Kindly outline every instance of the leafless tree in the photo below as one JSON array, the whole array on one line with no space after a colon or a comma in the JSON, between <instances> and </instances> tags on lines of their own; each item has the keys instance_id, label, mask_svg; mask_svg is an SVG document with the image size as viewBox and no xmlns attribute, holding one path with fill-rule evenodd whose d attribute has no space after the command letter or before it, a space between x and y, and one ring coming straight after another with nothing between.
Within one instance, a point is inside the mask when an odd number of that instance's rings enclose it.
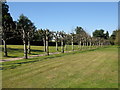
<instances>
[{"instance_id":1,"label":"leafless tree","mask_svg":"<svg viewBox=\"0 0 120 90\"><path fill-rule=\"evenodd\" d=\"M48 56L49 54L49 30L47 28L46 33L46 52Z\"/></svg>"}]
</instances>

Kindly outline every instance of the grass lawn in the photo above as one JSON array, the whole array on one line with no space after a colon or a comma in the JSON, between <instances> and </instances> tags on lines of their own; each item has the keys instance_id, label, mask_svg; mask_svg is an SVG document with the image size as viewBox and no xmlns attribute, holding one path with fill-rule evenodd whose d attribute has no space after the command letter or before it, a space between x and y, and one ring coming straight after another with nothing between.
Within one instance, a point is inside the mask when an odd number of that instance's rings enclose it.
<instances>
[{"instance_id":1,"label":"grass lawn","mask_svg":"<svg viewBox=\"0 0 120 90\"><path fill-rule=\"evenodd\" d=\"M22 49L24 49L23 45L7 45L8 55L8 57L2 57L3 59L7 58L11 58L22 57L24 56L24 50ZM31 55L35 55L44 54L45 53L44 50L44 46L31 46L31 54L27 54L30 56ZM54 46L50 46L49 48L49 52L57 52L56 49L56 47ZM64 51L68 51L72 50L72 46L71 45L67 45L67 50ZM77 50L78 49L78 45L74 45L74 49ZM2 56L4 56L3 49L3 45L1 46L2 48ZM61 50L61 47L60 46L58 47L59 51L58 52L62 51ZM0 56L0 58L1 58L1 57Z\"/></svg>"},{"instance_id":2,"label":"grass lawn","mask_svg":"<svg viewBox=\"0 0 120 90\"><path fill-rule=\"evenodd\" d=\"M63 54L46 56L33 58L26 60L20 60L8 62L4 62L2 67L6 67L6 69L1 71L3 76L2 79L3 83L2 81L3 88L117 88L118 86L118 49L115 47L108 47L106 48L102 48L93 50L83 51L77 51ZM13 67L12 69L9 67Z\"/></svg>"}]
</instances>

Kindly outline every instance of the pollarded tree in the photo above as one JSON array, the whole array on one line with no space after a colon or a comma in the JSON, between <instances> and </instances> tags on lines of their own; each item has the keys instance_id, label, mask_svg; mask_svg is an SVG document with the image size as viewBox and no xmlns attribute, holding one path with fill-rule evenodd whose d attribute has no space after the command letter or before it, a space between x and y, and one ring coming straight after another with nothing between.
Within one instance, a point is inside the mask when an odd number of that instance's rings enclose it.
<instances>
[{"instance_id":1,"label":"pollarded tree","mask_svg":"<svg viewBox=\"0 0 120 90\"><path fill-rule=\"evenodd\" d=\"M92 38L93 37L89 36L89 49L91 49L92 43Z\"/></svg>"},{"instance_id":2,"label":"pollarded tree","mask_svg":"<svg viewBox=\"0 0 120 90\"><path fill-rule=\"evenodd\" d=\"M58 32L53 32L53 36L55 39L56 47L56 51L58 51L58 42L59 36L59 32L57 31Z\"/></svg>"},{"instance_id":3,"label":"pollarded tree","mask_svg":"<svg viewBox=\"0 0 120 90\"><path fill-rule=\"evenodd\" d=\"M87 36L86 37L86 44L87 48L90 46L91 42L90 38L91 40L91 36L89 35Z\"/></svg>"},{"instance_id":4,"label":"pollarded tree","mask_svg":"<svg viewBox=\"0 0 120 90\"><path fill-rule=\"evenodd\" d=\"M81 36L82 40L82 44L86 50L85 46L87 45L87 40L88 34L86 33L82 33L82 38Z\"/></svg>"},{"instance_id":5,"label":"pollarded tree","mask_svg":"<svg viewBox=\"0 0 120 90\"><path fill-rule=\"evenodd\" d=\"M38 36L40 40L42 38L43 43L44 47L44 52L46 52L46 31L42 29L41 29L37 30L37 31L39 35L40 36Z\"/></svg>"},{"instance_id":6,"label":"pollarded tree","mask_svg":"<svg viewBox=\"0 0 120 90\"><path fill-rule=\"evenodd\" d=\"M74 35L75 37L74 33L71 33L71 41L72 47L72 51L74 51Z\"/></svg>"},{"instance_id":7,"label":"pollarded tree","mask_svg":"<svg viewBox=\"0 0 120 90\"><path fill-rule=\"evenodd\" d=\"M65 50L67 50L67 45L70 45L71 43L71 34L65 34L64 40L65 44Z\"/></svg>"},{"instance_id":8,"label":"pollarded tree","mask_svg":"<svg viewBox=\"0 0 120 90\"><path fill-rule=\"evenodd\" d=\"M81 48L80 48L82 51L84 44L84 37L81 37Z\"/></svg>"},{"instance_id":9,"label":"pollarded tree","mask_svg":"<svg viewBox=\"0 0 120 90\"><path fill-rule=\"evenodd\" d=\"M97 41L98 39L98 46L101 46L101 39L103 38L98 37Z\"/></svg>"},{"instance_id":10,"label":"pollarded tree","mask_svg":"<svg viewBox=\"0 0 120 90\"><path fill-rule=\"evenodd\" d=\"M96 49L99 45L99 37L96 37L95 40L95 47Z\"/></svg>"},{"instance_id":11,"label":"pollarded tree","mask_svg":"<svg viewBox=\"0 0 120 90\"><path fill-rule=\"evenodd\" d=\"M95 48L96 40L96 38L94 37L92 37L92 47Z\"/></svg>"},{"instance_id":12,"label":"pollarded tree","mask_svg":"<svg viewBox=\"0 0 120 90\"><path fill-rule=\"evenodd\" d=\"M61 40L61 52L64 53L64 43L65 33L66 32L63 31L59 32L59 33Z\"/></svg>"},{"instance_id":13,"label":"pollarded tree","mask_svg":"<svg viewBox=\"0 0 120 90\"><path fill-rule=\"evenodd\" d=\"M82 34L75 34L75 37L74 37L76 41L78 44L78 48L81 49L82 39Z\"/></svg>"},{"instance_id":14,"label":"pollarded tree","mask_svg":"<svg viewBox=\"0 0 120 90\"><path fill-rule=\"evenodd\" d=\"M44 30L46 31L46 52L48 56L49 54L49 41L50 33L48 29Z\"/></svg>"},{"instance_id":15,"label":"pollarded tree","mask_svg":"<svg viewBox=\"0 0 120 90\"><path fill-rule=\"evenodd\" d=\"M46 38L46 30L48 30L48 33L49 33L48 36L48 42L50 39L51 41L53 37L53 33L54 32L50 31L48 29L44 30L46 29L38 29L37 32L38 35L36 36L38 36L40 40L39 41L43 41L44 47L44 52L48 51L46 49L46 41L47 43ZM42 39L43 40L41 40L41 39Z\"/></svg>"},{"instance_id":16,"label":"pollarded tree","mask_svg":"<svg viewBox=\"0 0 120 90\"><path fill-rule=\"evenodd\" d=\"M78 25L75 29L76 34L75 37L76 37L75 42L77 42L79 46L79 50L81 45L85 46L89 43L87 43L87 38L85 38L89 36L87 32L81 27L78 27Z\"/></svg>"},{"instance_id":17,"label":"pollarded tree","mask_svg":"<svg viewBox=\"0 0 120 90\"><path fill-rule=\"evenodd\" d=\"M13 33L13 30L15 30L15 26L16 27L14 22L10 14L9 12L8 14L9 8L9 6L5 3L7 2L2 2L2 38L4 45L4 56L7 57L8 56L7 51L7 44L6 43L7 39L11 37Z\"/></svg>"},{"instance_id":18,"label":"pollarded tree","mask_svg":"<svg viewBox=\"0 0 120 90\"><path fill-rule=\"evenodd\" d=\"M90 36L88 37L89 41L89 49L91 49L93 44L93 38Z\"/></svg>"},{"instance_id":19,"label":"pollarded tree","mask_svg":"<svg viewBox=\"0 0 120 90\"><path fill-rule=\"evenodd\" d=\"M85 35L84 40L85 50L87 47L86 48L87 45L87 37Z\"/></svg>"},{"instance_id":20,"label":"pollarded tree","mask_svg":"<svg viewBox=\"0 0 120 90\"><path fill-rule=\"evenodd\" d=\"M27 59L28 58L27 53L27 44L28 38L28 34L30 27L29 29L31 22L28 18L29 17L27 17L22 14L22 16L21 14L18 20L17 27L17 28L22 34L23 38L21 39L23 39L24 49L24 58Z\"/></svg>"},{"instance_id":21,"label":"pollarded tree","mask_svg":"<svg viewBox=\"0 0 120 90\"><path fill-rule=\"evenodd\" d=\"M27 37L28 35L28 54L31 54L30 42L32 39L34 35L34 33L36 29L35 25L30 21L29 24L29 29Z\"/></svg>"}]
</instances>

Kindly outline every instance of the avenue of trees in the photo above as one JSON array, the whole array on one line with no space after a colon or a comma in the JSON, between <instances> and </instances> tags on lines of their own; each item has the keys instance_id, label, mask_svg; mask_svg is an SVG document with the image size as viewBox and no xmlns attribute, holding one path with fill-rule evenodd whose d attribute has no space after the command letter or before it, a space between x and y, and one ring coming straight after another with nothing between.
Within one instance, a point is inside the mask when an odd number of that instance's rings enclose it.
<instances>
[{"instance_id":1,"label":"avenue of trees","mask_svg":"<svg viewBox=\"0 0 120 90\"><path fill-rule=\"evenodd\" d=\"M58 51L58 43L60 43L61 47L61 53L64 53L64 49L65 51L67 49L67 45L71 45L72 50L74 51L74 46L75 44L78 45L80 51L81 50L83 46L89 46L91 48L93 46L100 46L114 44L118 44L118 33L120 33L120 30L113 31L112 35L110 37L108 31L106 32L105 33L103 29L97 30L96 29L93 33L93 36L91 36L81 27L77 26L72 33L65 33L63 30L59 31L54 31L47 29L37 29L33 22L27 17L22 14L19 17L17 21L13 21L13 20L9 12L9 6L4 2L2 2L2 39L4 46L4 56L6 57L8 56L7 51L7 43L6 45L7 40L12 40L16 38L23 41L24 49L24 58L27 59L28 57L27 55L31 53L31 49L30 47L31 43L29 42L34 41L42 41L44 46L44 53L45 51L48 56L49 54L49 42L55 42L56 46L56 51Z\"/></svg>"}]
</instances>

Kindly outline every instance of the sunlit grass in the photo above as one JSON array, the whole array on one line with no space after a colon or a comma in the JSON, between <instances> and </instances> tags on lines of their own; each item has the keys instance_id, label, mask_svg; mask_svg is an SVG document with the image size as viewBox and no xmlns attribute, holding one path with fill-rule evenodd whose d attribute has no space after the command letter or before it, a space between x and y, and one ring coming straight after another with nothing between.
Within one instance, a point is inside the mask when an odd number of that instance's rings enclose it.
<instances>
[{"instance_id":1,"label":"sunlit grass","mask_svg":"<svg viewBox=\"0 0 120 90\"><path fill-rule=\"evenodd\" d=\"M9 66L13 68L6 68L6 70L3 70L3 88L117 88L118 86L118 49L115 47L110 47L106 48L101 48L92 50L82 51L77 51L69 53L54 55L39 57L29 59L27 60L23 60L25 59L18 61L6 62L2 63L4 64L3 66L7 67L7 65L11 65Z\"/></svg>"},{"instance_id":2,"label":"sunlit grass","mask_svg":"<svg viewBox=\"0 0 120 90\"><path fill-rule=\"evenodd\" d=\"M2 48L2 54L3 58L2 56L3 59L7 58L11 58L22 57L24 56L24 49L23 45L7 45L8 57L4 57L3 49L3 45L1 46ZM46 53L44 51L44 46L31 46L31 54L28 54L28 56L33 55L37 55ZM54 46L49 46L49 51L50 53L55 52L61 52L61 46L58 47L58 51L56 51L56 47ZM71 51L72 50L72 46L71 45L67 45L67 48L64 48L66 52L67 51ZM79 50L79 46L78 45L74 45L74 50ZM82 47L83 49L88 48L90 47Z\"/></svg>"}]
</instances>

